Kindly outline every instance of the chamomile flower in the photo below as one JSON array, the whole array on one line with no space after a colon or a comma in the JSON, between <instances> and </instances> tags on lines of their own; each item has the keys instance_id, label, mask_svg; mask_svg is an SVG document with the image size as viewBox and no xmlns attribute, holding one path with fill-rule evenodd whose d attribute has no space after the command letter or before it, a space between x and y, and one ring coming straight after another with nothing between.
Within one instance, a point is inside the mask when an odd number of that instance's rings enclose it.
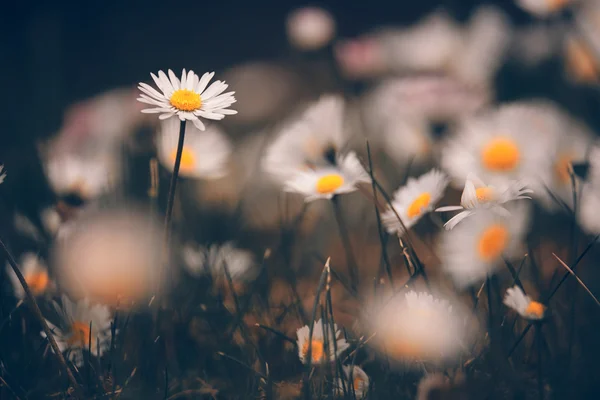
<instances>
[{"instance_id":1,"label":"chamomile flower","mask_svg":"<svg viewBox=\"0 0 600 400\"><path fill-rule=\"evenodd\" d=\"M488 184L500 186L507 185L510 181L521 180L527 184L541 179L550 169L551 156L554 150L553 137L547 130L549 125L543 110L528 104L513 104L488 111L464 120L457 131L448 141L441 154L441 165L449 173L457 187L461 187L469 173L473 173Z\"/></svg>"},{"instance_id":2,"label":"chamomile flower","mask_svg":"<svg viewBox=\"0 0 600 400\"><path fill-rule=\"evenodd\" d=\"M442 197L448 183L448 179L445 174L433 168L432 170L416 179L411 177L407 181L406 185L397 190L391 203L393 210L389 208L382 215L382 221L389 233L396 233L402 235L405 226L407 230L414 225L422 216L432 210L435 205ZM401 218L404 226L399 222L396 214Z\"/></svg>"},{"instance_id":3,"label":"chamomile flower","mask_svg":"<svg viewBox=\"0 0 600 400\"><path fill-rule=\"evenodd\" d=\"M221 120L227 115L233 115L238 112L227 108L236 102L233 92L222 93L229 87L226 83L218 80L207 86L214 75L214 72L204 74L201 78L192 71L187 72L183 69L181 80L174 74L172 70L168 70L168 77L163 71L159 71L157 76L152 73L151 75L160 92L145 83L139 83L138 89L143 92L137 100L155 107L142 110L143 113L160 113L159 119L163 120L177 115L181 121L190 121L200 130L205 130L205 126L200 117L213 120Z\"/></svg>"},{"instance_id":4,"label":"chamomile flower","mask_svg":"<svg viewBox=\"0 0 600 400\"><path fill-rule=\"evenodd\" d=\"M461 198L461 206L449 206L441 207L435 210L436 212L457 211L462 211L452 218L444 225L447 230L451 230L455 226L461 221L476 212L477 209L489 209L505 216L511 214L501 205L507 202L522 199L530 199L526 194L532 193L532 189L526 189L524 183L517 181L511 182L504 188L497 188L493 186L488 186L476 176L470 173L467 178Z\"/></svg>"},{"instance_id":5,"label":"chamomile flower","mask_svg":"<svg viewBox=\"0 0 600 400\"><path fill-rule=\"evenodd\" d=\"M216 277L223 276L226 267L233 281L251 279L259 272L256 268L257 264L253 254L249 251L241 249L235 247L232 242L228 242L221 245L214 244L207 248L189 244L184 247L182 252L185 267L190 274L194 276L200 276L204 274L210 274Z\"/></svg>"},{"instance_id":6,"label":"chamomile flower","mask_svg":"<svg viewBox=\"0 0 600 400\"><path fill-rule=\"evenodd\" d=\"M343 384L340 379L337 380L336 391L339 395L343 395L344 383L346 388L346 392L349 394L353 393L356 399L361 399L365 397L369 388L370 381L368 376L363 369L355 365L351 366L343 366L343 369L345 377L345 381Z\"/></svg>"},{"instance_id":7,"label":"chamomile flower","mask_svg":"<svg viewBox=\"0 0 600 400\"><path fill-rule=\"evenodd\" d=\"M569 5L575 2L575 0L515 0L516 2L521 8L537 17L545 17L558 12Z\"/></svg>"},{"instance_id":8,"label":"chamomile flower","mask_svg":"<svg viewBox=\"0 0 600 400\"><path fill-rule=\"evenodd\" d=\"M25 253L20 260L20 264L21 272L28 286L34 296L41 296L48 292L53 285L49 276L47 267L41 259L36 255L32 253ZM24 290L18 278L11 267L7 262L6 270L12 284L15 296L19 299L22 299L26 296Z\"/></svg>"},{"instance_id":9,"label":"chamomile flower","mask_svg":"<svg viewBox=\"0 0 600 400\"><path fill-rule=\"evenodd\" d=\"M467 313L458 303L452 303L447 299L435 296L426 292L416 292L411 290L405 293L396 295L375 315L374 328L377 333L373 343L389 356L394 359L407 362L414 361L437 362L448 361L462 352L466 347L471 338L471 331L465 323Z\"/></svg>"},{"instance_id":10,"label":"chamomile flower","mask_svg":"<svg viewBox=\"0 0 600 400\"><path fill-rule=\"evenodd\" d=\"M217 126L211 125L206 131L202 132L195 126L187 127L179 170L180 176L187 177L214 179L222 177L227 173L226 169L232 149L230 142L223 132ZM161 122L161 129L159 134L157 150L159 161L172 172L176 160L179 132L179 122L175 119L171 118Z\"/></svg>"},{"instance_id":11,"label":"chamomile flower","mask_svg":"<svg viewBox=\"0 0 600 400\"><path fill-rule=\"evenodd\" d=\"M55 302L53 304L60 320L59 325L54 325L50 321L46 321L53 333L59 348L62 352L68 351L68 359L80 368L83 364L83 351L87 351L91 349L91 355L97 354L102 355L110 346L111 333L110 333L112 317L110 312L107 306L96 304L92 304L87 300L81 300L77 302L71 301L68 297L63 295L61 301L62 307ZM42 337L47 337L43 331L41 333Z\"/></svg>"},{"instance_id":12,"label":"chamomile flower","mask_svg":"<svg viewBox=\"0 0 600 400\"><path fill-rule=\"evenodd\" d=\"M308 362L308 353L309 343L312 342L311 349L311 362L313 365L326 363L328 358L326 354L324 329L326 329L327 340L327 344L329 348L329 361L334 361L336 357L335 351L337 348L337 357L346 350L349 346L336 324L333 325L333 330L335 333L336 349L334 349L334 335L332 335L332 329L331 325L324 326L321 319L314 323L312 341L309 340L310 328L306 325L297 330L297 343L300 361L305 364Z\"/></svg>"},{"instance_id":13,"label":"chamomile flower","mask_svg":"<svg viewBox=\"0 0 600 400\"><path fill-rule=\"evenodd\" d=\"M330 199L335 195L352 192L357 190L357 184L370 182L370 176L362 166L355 153L351 152L344 156L338 156L337 166L323 167L319 167L313 170L299 171L289 177L289 178L284 184L284 190L288 192L293 192L302 194L307 202L319 199Z\"/></svg>"},{"instance_id":14,"label":"chamomile flower","mask_svg":"<svg viewBox=\"0 0 600 400\"><path fill-rule=\"evenodd\" d=\"M263 169L277 181L283 182L300 170L314 169L319 166L329 166L339 164L338 157L346 143L348 135L344 127L344 100L339 96L327 95L322 97L315 103L308 107L301 117L282 129L272 143L267 149L262 162Z\"/></svg>"},{"instance_id":15,"label":"chamomile flower","mask_svg":"<svg viewBox=\"0 0 600 400\"><path fill-rule=\"evenodd\" d=\"M442 262L442 268L451 276L458 287L464 288L479 282L495 272L497 268L504 264L504 257L510 258L517 255L521 243L528 228L528 218L525 206L510 208L510 216L503 217L490 210L482 210L459 224L451 231L444 232L442 238L438 254L444 255Z\"/></svg>"},{"instance_id":16,"label":"chamomile flower","mask_svg":"<svg viewBox=\"0 0 600 400\"><path fill-rule=\"evenodd\" d=\"M531 320L539 320L544 318L546 307L542 304L533 300L523 292L523 291L519 286L515 285L514 287L507 289L503 302L508 307L514 310L524 318Z\"/></svg>"}]
</instances>

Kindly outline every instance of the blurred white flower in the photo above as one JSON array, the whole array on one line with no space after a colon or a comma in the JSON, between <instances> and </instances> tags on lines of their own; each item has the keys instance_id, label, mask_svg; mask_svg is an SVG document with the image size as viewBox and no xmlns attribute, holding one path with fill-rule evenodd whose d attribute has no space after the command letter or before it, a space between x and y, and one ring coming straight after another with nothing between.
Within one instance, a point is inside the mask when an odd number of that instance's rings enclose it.
<instances>
[{"instance_id":1,"label":"blurred white flower","mask_svg":"<svg viewBox=\"0 0 600 400\"><path fill-rule=\"evenodd\" d=\"M326 46L334 37L336 28L334 19L330 13L323 9L318 7L305 7L296 10L290 13L287 18L286 25L288 39L293 46L301 50L316 50Z\"/></svg>"},{"instance_id":2,"label":"blurred white flower","mask_svg":"<svg viewBox=\"0 0 600 400\"><path fill-rule=\"evenodd\" d=\"M524 318L532 320L539 320L543 318L545 314L546 308L543 304L532 300L529 296L527 296L519 286L515 285L513 288L507 288L503 303L508 307L519 313Z\"/></svg>"},{"instance_id":3,"label":"blurred white flower","mask_svg":"<svg viewBox=\"0 0 600 400\"><path fill-rule=\"evenodd\" d=\"M600 47L595 49L591 46L589 42L585 41L579 36L571 34L564 41L565 65L568 76L575 82L589 84L597 84L600 77L600 63L598 59L597 52Z\"/></svg>"},{"instance_id":4,"label":"blurred white flower","mask_svg":"<svg viewBox=\"0 0 600 400\"><path fill-rule=\"evenodd\" d=\"M551 170L550 166L554 149L554 136L546 114L540 109L531 105L517 103L490 110L466 119L460 124L458 129L447 141L441 155L441 166L452 176L454 185L461 188L469 173L474 173L485 182L491 185L504 186L515 180L521 180L528 185L545 177Z\"/></svg>"},{"instance_id":5,"label":"blurred white flower","mask_svg":"<svg viewBox=\"0 0 600 400\"><path fill-rule=\"evenodd\" d=\"M345 76L354 79L365 78L377 76L386 71L387 67L384 50L379 44L377 37L368 36L357 39L347 40L340 41L334 45L334 55L341 70Z\"/></svg>"},{"instance_id":6,"label":"blurred white flower","mask_svg":"<svg viewBox=\"0 0 600 400\"><path fill-rule=\"evenodd\" d=\"M558 13L560 11L564 8L575 2L577 0L514 0L521 8L537 17L546 17L552 14Z\"/></svg>"},{"instance_id":7,"label":"blurred white flower","mask_svg":"<svg viewBox=\"0 0 600 400\"><path fill-rule=\"evenodd\" d=\"M36 255L30 252L21 255L19 266L22 274L33 295L36 296L42 296L52 289L53 285L49 276L48 270L44 262ZM21 300L25 297L25 292L18 278L9 263L7 261L6 268L7 274L9 277L16 297Z\"/></svg>"},{"instance_id":8,"label":"blurred white flower","mask_svg":"<svg viewBox=\"0 0 600 400\"><path fill-rule=\"evenodd\" d=\"M185 136L180 165L180 176L196 178L216 179L225 176L227 172L227 165L232 151L232 147L226 135L215 125L210 125L206 131L202 132L195 126L187 127ZM173 170L177 152L179 133L179 122L175 119L171 118L161 122L161 127L158 138L157 151L159 160L169 171Z\"/></svg>"},{"instance_id":9,"label":"blurred white flower","mask_svg":"<svg viewBox=\"0 0 600 400\"><path fill-rule=\"evenodd\" d=\"M90 356L98 354L101 356L110 347L111 333L110 331L112 318L111 314L107 306L98 304L91 304L87 299L76 302L72 302L68 297L63 295L61 299L61 306L54 302L53 303L60 321L56 326L47 320L48 325L53 333L59 348L62 352L68 351L68 359L80 368L83 364L83 351L91 350ZM45 332L41 332L42 337L46 337Z\"/></svg>"},{"instance_id":10,"label":"blurred white flower","mask_svg":"<svg viewBox=\"0 0 600 400\"><path fill-rule=\"evenodd\" d=\"M466 322L468 315L460 304L456 303L451 304L449 300L424 292L411 291L395 295L375 316L373 327L377 334L373 342L387 355L396 360L407 362L420 361L436 363L450 361L467 349L473 333L471 329L467 327ZM407 365L421 368L420 364L413 363Z\"/></svg>"},{"instance_id":11,"label":"blurred white flower","mask_svg":"<svg viewBox=\"0 0 600 400\"><path fill-rule=\"evenodd\" d=\"M464 189L461 198L461 206L449 206L441 207L435 210L437 212L458 211L463 210L452 218L444 225L447 230L454 228L459 222L473 214L479 209L489 209L500 214L505 216L509 215L509 211L500 205L507 202L522 199L532 199L525 194L533 193L532 189L526 189L524 183L517 181L509 182L506 187L501 188L497 188L493 186L488 186L475 175L471 173L467 177Z\"/></svg>"},{"instance_id":12,"label":"blurred white flower","mask_svg":"<svg viewBox=\"0 0 600 400\"><path fill-rule=\"evenodd\" d=\"M338 358L349 346L336 324L333 325L334 336L332 333L332 329L331 325L325 326L320 319L314 323L311 350L311 362L313 365L327 363L327 358L325 344L325 336L326 334L329 353L329 361L332 362L335 360L336 354L334 347L334 337L336 342L337 356ZM310 330L309 326L305 325L297 330L297 343L300 361L305 364L308 362L308 358L309 338ZM324 329L328 330L324 333Z\"/></svg>"},{"instance_id":13,"label":"blurred white flower","mask_svg":"<svg viewBox=\"0 0 600 400\"><path fill-rule=\"evenodd\" d=\"M151 74L152 78L161 92L144 83L139 83L138 89L143 92L137 100L156 107L142 110L145 113L160 113L159 119L163 120L177 115L181 121L190 121L200 130L204 130L205 126L199 117L214 120L221 120L227 115L232 115L238 112L227 108L236 102L233 92L222 93L227 89L228 85L218 80L207 86L214 75L214 72L204 74L201 79L191 70L187 73L183 68L181 80L174 74L172 70L168 70L168 77L163 71L159 71L158 76Z\"/></svg>"},{"instance_id":14,"label":"blurred white flower","mask_svg":"<svg viewBox=\"0 0 600 400\"><path fill-rule=\"evenodd\" d=\"M579 224L585 232L595 235L600 234L600 213L597 211L600 210L600 192L599 187L590 183L586 183L582 185L580 197L578 201L579 203L577 218Z\"/></svg>"},{"instance_id":15,"label":"blurred white flower","mask_svg":"<svg viewBox=\"0 0 600 400\"><path fill-rule=\"evenodd\" d=\"M284 183L284 191L291 192L302 194L307 202L319 199L330 199L335 195L352 192L357 190L357 185L361 183L368 183L372 180L361 164L354 152L347 153L349 154L337 156L336 166L332 166L318 167L312 170L298 171L294 174L290 175L289 179Z\"/></svg>"},{"instance_id":16,"label":"blurred white flower","mask_svg":"<svg viewBox=\"0 0 600 400\"><path fill-rule=\"evenodd\" d=\"M433 168L432 170L416 179L411 177L407 181L406 185L400 188L395 192L391 204L394 210L390 209L389 204L387 210L381 215L383 224L389 233L396 233L401 236L404 232L402 224L397 219L396 212L401 219L406 229L412 227L422 216L431 211L437 202L441 199L448 184L448 179L445 174Z\"/></svg>"},{"instance_id":17,"label":"blurred white flower","mask_svg":"<svg viewBox=\"0 0 600 400\"><path fill-rule=\"evenodd\" d=\"M345 377L345 381L342 383L341 379L338 378L336 385L336 391L339 396L343 396L344 390L344 384L346 388L346 393L350 394L350 398L361 399L365 397L369 389L370 379L363 369L358 366L355 365L351 366L343 366L343 369Z\"/></svg>"},{"instance_id":18,"label":"blurred white flower","mask_svg":"<svg viewBox=\"0 0 600 400\"><path fill-rule=\"evenodd\" d=\"M190 274L194 276L200 276L208 273L214 277L220 277L224 276L226 268L234 282L241 280L249 280L255 278L259 272L257 268L257 264L253 255L250 251L241 249L235 247L231 241L223 244L214 244L207 248L188 244L182 248L182 254L185 267Z\"/></svg>"},{"instance_id":19,"label":"blurred white flower","mask_svg":"<svg viewBox=\"0 0 600 400\"><path fill-rule=\"evenodd\" d=\"M382 147L391 158L400 165L405 165L409 162L419 164L424 162L430 157L434 142L429 124L424 119L405 117L395 114L394 118L391 115L383 129L383 133Z\"/></svg>"},{"instance_id":20,"label":"blurred white flower","mask_svg":"<svg viewBox=\"0 0 600 400\"><path fill-rule=\"evenodd\" d=\"M444 232L442 236L438 254L442 255L442 267L453 279L456 285L461 289L478 283L495 272L497 268L504 265L504 258L510 259L517 256L523 256L519 253L520 247L529 227L529 220L526 205L520 205L509 208L510 216L503 217L490 210L482 210L456 226L453 230Z\"/></svg>"},{"instance_id":21,"label":"blurred white flower","mask_svg":"<svg viewBox=\"0 0 600 400\"><path fill-rule=\"evenodd\" d=\"M277 181L284 182L299 171L304 171L318 167L336 165L336 160L342 149L346 144L348 136L344 127L344 101L341 96L325 95L306 109L300 118L285 126L266 150L262 163L263 169Z\"/></svg>"}]
</instances>

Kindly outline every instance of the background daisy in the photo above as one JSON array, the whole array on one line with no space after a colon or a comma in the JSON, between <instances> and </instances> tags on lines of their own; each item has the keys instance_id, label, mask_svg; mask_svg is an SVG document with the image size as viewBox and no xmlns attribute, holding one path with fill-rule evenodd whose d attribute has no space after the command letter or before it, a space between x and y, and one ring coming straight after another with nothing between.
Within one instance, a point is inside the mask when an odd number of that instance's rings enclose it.
<instances>
[{"instance_id":1,"label":"background daisy","mask_svg":"<svg viewBox=\"0 0 600 400\"><path fill-rule=\"evenodd\" d=\"M316 365L327 362L327 357L325 353L324 330L324 326L320 318L318 321L314 322L313 331L311 351L311 364ZM305 365L308 360L308 352L310 328L306 325L297 330L296 334L298 339L297 340L298 353L300 361ZM349 346L335 323L333 329L335 336L337 351L337 357L346 350ZM328 338L329 352L329 361L334 362L336 355L335 350L333 345L334 335L332 335L331 325L326 326L327 331L326 334Z\"/></svg>"}]
</instances>

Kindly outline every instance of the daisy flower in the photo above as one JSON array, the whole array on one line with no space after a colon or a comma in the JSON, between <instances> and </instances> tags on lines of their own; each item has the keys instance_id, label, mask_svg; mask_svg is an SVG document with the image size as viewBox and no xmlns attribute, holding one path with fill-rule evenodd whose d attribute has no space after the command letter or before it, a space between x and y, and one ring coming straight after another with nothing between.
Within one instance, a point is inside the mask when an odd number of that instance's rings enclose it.
<instances>
[{"instance_id":1,"label":"daisy flower","mask_svg":"<svg viewBox=\"0 0 600 400\"><path fill-rule=\"evenodd\" d=\"M231 242L227 242L223 244L214 244L207 248L205 247L188 244L183 248L182 253L185 267L190 274L197 277L207 273L216 277L223 276L226 267L233 281L253 279L259 271L256 269L257 265L254 255L250 251L238 248Z\"/></svg>"},{"instance_id":2,"label":"daisy flower","mask_svg":"<svg viewBox=\"0 0 600 400\"><path fill-rule=\"evenodd\" d=\"M408 178L406 185L397 190L391 203L393 210L389 207L382 215L382 221L389 233L396 233L401 236L405 226L407 230L414 225L422 216L432 210L435 205L442 197L448 183L448 179L445 174L438 170L432 168L432 170L416 179L412 178ZM404 226L399 222L396 214L401 218Z\"/></svg>"},{"instance_id":3,"label":"daisy flower","mask_svg":"<svg viewBox=\"0 0 600 400\"><path fill-rule=\"evenodd\" d=\"M531 320L539 320L543 318L545 314L546 308L543 304L532 300L530 297L525 294L521 288L515 285L514 287L507 289L503 302L508 307L514 310L524 318Z\"/></svg>"},{"instance_id":4,"label":"daisy flower","mask_svg":"<svg viewBox=\"0 0 600 400\"><path fill-rule=\"evenodd\" d=\"M63 295L60 307L56 302L53 303L60 320L58 327L46 320L55 337L58 346L61 351L69 351L68 358L72 362L78 367L83 366L83 351L87 351L91 348L91 355L97 354L102 355L110 346L111 333L110 333L112 317L110 312L107 306L95 304L91 304L88 300L81 300L75 303L71 301L68 297ZM42 337L47 337L43 331L41 333ZM92 340L90 344L90 336Z\"/></svg>"},{"instance_id":5,"label":"daisy flower","mask_svg":"<svg viewBox=\"0 0 600 400\"><path fill-rule=\"evenodd\" d=\"M443 233L438 254L443 255L442 268L451 276L458 287L464 288L479 282L495 271L500 266L504 264L504 257L512 257L518 255L518 250L523 238L527 232L528 224L528 215L524 206L510 208L510 216L504 217L488 209L482 210L455 227L452 231L447 231Z\"/></svg>"},{"instance_id":6,"label":"daisy flower","mask_svg":"<svg viewBox=\"0 0 600 400\"><path fill-rule=\"evenodd\" d=\"M326 333L328 339L327 343L329 348L329 360L334 362L336 355L333 343L334 338L330 325L324 327L321 318L314 323L311 350L312 365L327 363L327 357L325 353L324 329L328 329ZM297 330L297 343L300 361L305 364L308 362L308 354L310 327L305 325ZM337 351L337 357L347 349L349 345L338 329L337 324L334 324L333 329L335 336Z\"/></svg>"},{"instance_id":7,"label":"daisy flower","mask_svg":"<svg viewBox=\"0 0 600 400\"><path fill-rule=\"evenodd\" d=\"M284 191L302 194L307 202L319 199L330 199L335 195L352 192L356 190L359 183L369 183L371 180L369 175L362 166L355 153L351 152L344 156L338 155L337 166L325 167L320 167L313 170L303 171L298 171L290 177L284 184Z\"/></svg>"},{"instance_id":8,"label":"daisy flower","mask_svg":"<svg viewBox=\"0 0 600 400\"><path fill-rule=\"evenodd\" d=\"M292 175L299 171L314 169L320 166L329 166L338 164L338 159L341 154L342 147L346 145L348 136L344 126L344 100L341 96L327 95L321 97L317 102L309 106L300 118L289 124L280 131L275 139L266 150L262 163L263 169L277 181L284 182Z\"/></svg>"},{"instance_id":9,"label":"daisy flower","mask_svg":"<svg viewBox=\"0 0 600 400\"><path fill-rule=\"evenodd\" d=\"M195 126L189 127L184 140L179 172L180 176L188 177L213 179L223 177L226 173L227 164L232 151L232 147L227 137L218 127L211 125L206 131L202 132ZM172 172L176 160L179 132L179 125L176 119L171 118L161 122L161 129L159 134L157 150L159 161Z\"/></svg>"},{"instance_id":10,"label":"daisy flower","mask_svg":"<svg viewBox=\"0 0 600 400\"><path fill-rule=\"evenodd\" d=\"M345 377L345 381L344 383L338 378L336 389L338 395L343 395L344 384L346 385L346 390L348 394L353 393L356 399L361 399L365 397L369 387L370 381L368 376L363 369L355 365L353 366L343 366L343 369ZM351 381L351 388L349 385Z\"/></svg>"},{"instance_id":11,"label":"daisy flower","mask_svg":"<svg viewBox=\"0 0 600 400\"><path fill-rule=\"evenodd\" d=\"M21 272L29 288L34 296L41 296L51 289L52 283L46 266L38 256L29 252L21 256L20 264ZM15 296L21 301L25 296L24 290L17 276L8 262L6 265L6 270L12 284Z\"/></svg>"},{"instance_id":12,"label":"daisy flower","mask_svg":"<svg viewBox=\"0 0 600 400\"><path fill-rule=\"evenodd\" d=\"M400 361L409 361L441 362L450 360L460 354L466 347L470 338L470 331L465 324L466 316L465 310L458 304L451 304L449 300L435 296L426 292L416 292L411 290L405 293L396 295L375 315L374 328L377 333L374 343L379 346L389 356Z\"/></svg>"},{"instance_id":13,"label":"daisy flower","mask_svg":"<svg viewBox=\"0 0 600 400\"><path fill-rule=\"evenodd\" d=\"M400 165L405 165L409 162L422 163L428 159L433 148L434 140L432 136L430 126L424 119L416 118L404 118L396 115L396 118L391 118L386 122L382 132L383 136L382 144L384 149L389 156Z\"/></svg>"},{"instance_id":14,"label":"daisy flower","mask_svg":"<svg viewBox=\"0 0 600 400\"><path fill-rule=\"evenodd\" d=\"M518 6L537 17L546 17L550 15L558 12L569 5L575 2L575 0L515 0Z\"/></svg>"},{"instance_id":15,"label":"daisy flower","mask_svg":"<svg viewBox=\"0 0 600 400\"><path fill-rule=\"evenodd\" d=\"M461 198L461 202L460 206L449 206L441 207L435 210L437 212L462 211L452 218L444 225L447 230L451 230L461 221L476 212L477 209L489 209L505 216L511 214L500 204L520 199L532 199L525 195L534 192L530 189L526 189L522 182L516 181L509 183L507 187L500 189L493 186L488 186L475 175L471 173L467 177L464 189Z\"/></svg>"},{"instance_id":16,"label":"daisy flower","mask_svg":"<svg viewBox=\"0 0 600 400\"><path fill-rule=\"evenodd\" d=\"M226 83L218 80L207 86L215 72L206 73L200 78L192 71L187 72L183 69L181 80L174 74L172 70L168 70L168 77L163 71L159 71L157 76L151 73L152 77L160 92L145 83L140 83L138 89L143 92L137 100L155 107L142 110L143 113L160 113L159 119L163 120L177 115L181 121L190 121L200 130L205 130L204 124L199 117L214 120L221 120L227 115L232 115L238 112L227 108L236 102L233 92L222 93L229 87Z\"/></svg>"},{"instance_id":17,"label":"daisy flower","mask_svg":"<svg viewBox=\"0 0 600 400\"><path fill-rule=\"evenodd\" d=\"M487 183L499 186L507 185L511 181L522 180L527 184L540 179L550 171L551 157L554 150L550 123L544 109L530 104L513 104L490 110L464 120L452 137L448 140L441 153L441 165L451 176L455 185L460 188L469 173L473 173Z\"/></svg>"}]
</instances>

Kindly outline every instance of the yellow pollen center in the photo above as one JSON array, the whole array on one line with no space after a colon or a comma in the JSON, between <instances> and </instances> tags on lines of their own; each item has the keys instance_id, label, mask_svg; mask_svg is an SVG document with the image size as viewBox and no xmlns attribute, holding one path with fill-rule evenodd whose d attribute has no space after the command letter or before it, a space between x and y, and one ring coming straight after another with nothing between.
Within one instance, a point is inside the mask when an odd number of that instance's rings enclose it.
<instances>
[{"instance_id":1,"label":"yellow pollen center","mask_svg":"<svg viewBox=\"0 0 600 400\"><path fill-rule=\"evenodd\" d=\"M570 166L572 161L572 157L568 154L564 154L558 158L554 166L554 171L556 179L561 183L565 184L569 183L571 179L570 174Z\"/></svg>"},{"instance_id":2,"label":"yellow pollen center","mask_svg":"<svg viewBox=\"0 0 600 400\"><path fill-rule=\"evenodd\" d=\"M69 345L74 346L86 347L89 346L90 328L89 324L79 321L75 321L72 325L72 331L71 335L67 341Z\"/></svg>"},{"instance_id":3,"label":"yellow pollen center","mask_svg":"<svg viewBox=\"0 0 600 400\"><path fill-rule=\"evenodd\" d=\"M355 393L356 392L362 392L364 384L365 383L361 376L354 376L353 383Z\"/></svg>"},{"instance_id":4,"label":"yellow pollen center","mask_svg":"<svg viewBox=\"0 0 600 400\"><path fill-rule=\"evenodd\" d=\"M38 272L28 274L24 277L29 287L35 296L42 294L46 289L48 285L49 281L48 273L44 271Z\"/></svg>"},{"instance_id":5,"label":"yellow pollen center","mask_svg":"<svg viewBox=\"0 0 600 400\"><path fill-rule=\"evenodd\" d=\"M495 196L494 190L492 188L486 187L476 188L476 196L479 202L488 202L493 200Z\"/></svg>"},{"instance_id":6,"label":"yellow pollen center","mask_svg":"<svg viewBox=\"0 0 600 400\"><path fill-rule=\"evenodd\" d=\"M177 109L181 111L186 111L188 112L198 110L202 106L202 102L201 98L199 94L193 91L185 89L179 89L174 92L171 96L170 100L170 104Z\"/></svg>"},{"instance_id":7,"label":"yellow pollen center","mask_svg":"<svg viewBox=\"0 0 600 400\"><path fill-rule=\"evenodd\" d=\"M520 157L520 152L518 147L512 139L499 137L492 140L482 149L481 154L482 163L488 170L499 172L507 172L513 170L518 165Z\"/></svg>"},{"instance_id":8,"label":"yellow pollen center","mask_svg":"<svg viewBox=\"0 0 600 400\"><path fill-rule=\"evenodd\" d=\"M319 178L316 185L316 189L318 193L323 194L327 194L332 193L339 188L344 184L344 178L337 174L328 174L330 175L325 175Z\"/></svg>"},{"instance_id":9,"label":"yellow pollen center","mask_svg":"<svg viewBox=\"0 0 600 400\"><path fill-rule=\"evenodd\" d=\"M501 224L494 224L486 229L479 240L478 247L479 256L485 261L489 262L498 258L502 253L508 244L509 236L508 230Z\"/></svg>"},{"instance_id":10,"label":"yellow pollen center","mask_svg":"<svg viewBox=\"0 0 600 400\"><path fill-rule=\"evenodd\" d=\"M535 301L531 301L528 305L525 311L526 313L534 316L538 318L542 317L545 311L545 307L544 305L540 303Z\"/></svg>"},{"instance_id":11,"label":"yellow pollen center","mask_svg":"<svg viewBox=\"0 0 600 400\"><path fill-rule=\"evenodd\" d=\"M420 216L424 209L428 207L430 203L431 199L430 193L426 192L421 194L411 203L407 209L407 216L410 218L414 218Z\"/></svg>"},{"instance_id":12,"label":"yellow pollen center","mask_svg":"<svg viewBox=\"0 0 600 400\"><path fill-rule=\"evenodd\" d=\"M313 363L319 363L322 361L324 354L324 346L322 341L314 339L312 341L311 354L311 358ZM306 358L308 354L308 347L309 343L308 340L303 343L302 350L303 354Z\"/></svg>"},{"instance_id":13,"label":"yellow pollen center","mask_svg":"<svg viewBox=\"0 0 600 400\"><path fill-rule=\"evenodd\" d=\"M184 147L182 150L182 153L180 165L180 169L185 172L188 172L194 169L196 165L196 158L194 152L188 148ZM175 148L170 154L169 157L172 163L174 164L176 159L176 154L177 152Z\"/></svg>"}]
</instances>

